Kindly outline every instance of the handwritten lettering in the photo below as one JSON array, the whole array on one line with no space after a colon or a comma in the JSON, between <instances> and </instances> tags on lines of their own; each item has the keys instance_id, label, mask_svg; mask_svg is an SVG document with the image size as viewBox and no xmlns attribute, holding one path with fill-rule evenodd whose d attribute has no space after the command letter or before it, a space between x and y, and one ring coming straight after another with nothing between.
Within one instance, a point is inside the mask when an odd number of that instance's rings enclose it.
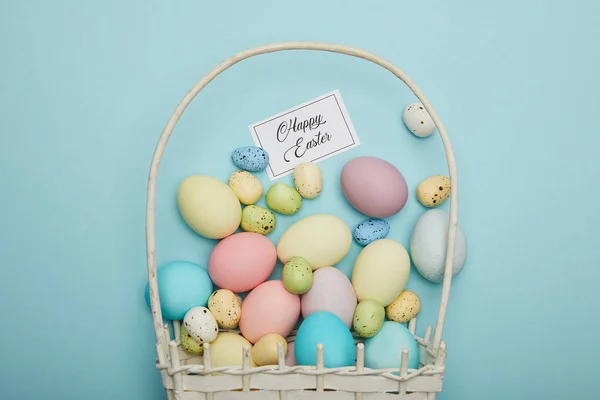
<instances>
[{"instance_id":1,"label":"handwritten lettering","mask_svg":"<svg viewBox=\"0 0 600 400\"><path fill-rule=\"evenodd\" d=\"M279 125L277 131L277 140L281 143L285 142L291 132L297 133L301 131L305 134L307 129L310 131L318 129L320 126L325 124L326 122L322 114L318 114L318 115L305 120L299 122L297 117L288 121L282 121Z\"/></svg>"},{"instance_id":2,"label":"handwritten lettering","mask_svg":"<svg viewBox=\"0 0 600 400\"><path fill-rule=\"evenodd\" d=\"M299 137L296 141L294 145L289 148L284 152L283 157L285 162L291 162L291 158L289 158L289 153L293 154L294 158L302 158L308 151L326 143L332 140L332 135L328 133L323 133L320 131L305 143L303 137Z\"/></svg>"}]
</instances>

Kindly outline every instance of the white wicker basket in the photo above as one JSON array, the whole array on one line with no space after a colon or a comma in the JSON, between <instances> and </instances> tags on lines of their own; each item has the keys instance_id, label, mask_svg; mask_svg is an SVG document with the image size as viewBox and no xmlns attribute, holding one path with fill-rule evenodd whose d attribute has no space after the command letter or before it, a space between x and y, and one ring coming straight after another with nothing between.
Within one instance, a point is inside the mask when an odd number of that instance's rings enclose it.
<instances>
[{"instance_id":1,"label":"white wicker basket","mask_svg":"<svg viewBox=\"0 0 600 400\"><path fill-rule=\"evenodd\" d=\"M337 400L434 399L442 389L442 381L445 370L446 347L442 335L452 277L452 263L457 225L458 197L458 184L454 156L449 138L443 125L435 111L420 90L405 73L393 64L370 52L346 46L314 42L290 42L271 44L245 50L220 63L194 85L177 107L162 132L152 159L147 191L146 235L147 245L147 259L150 299L156 339L157 364L168 399L205 400L333 399ZM418 342L420 354L420 365L418 370L407 369L408 351L404 350L401 365L394 369L374 370L364 367L364 346L357 337L357 358L355 366L340 368L323 368L323 346L317 346L317 366L285 366L283 349L280 344L278 365L250 368L250 348L243 349L243 365L224 368L210 368L210 345L205 345L204 357L192 356L181 349L179 338L179 321L173 321L174 339L170 334L168 327L164 325L160 305L156 272L155 237L156 185L160 161L168 141L181 115L197 94L218 75L236 63L250 57L283 50L314 50L335 52L365 59L386 68L406 84L429 112L437 128L445 149L451 183L450 212L446 260L436 327L428 327L423 338L415 336L416 319L409 321L408 326ZM293 334L287 340L293 340Z\"/></svg>"}]
</instances>

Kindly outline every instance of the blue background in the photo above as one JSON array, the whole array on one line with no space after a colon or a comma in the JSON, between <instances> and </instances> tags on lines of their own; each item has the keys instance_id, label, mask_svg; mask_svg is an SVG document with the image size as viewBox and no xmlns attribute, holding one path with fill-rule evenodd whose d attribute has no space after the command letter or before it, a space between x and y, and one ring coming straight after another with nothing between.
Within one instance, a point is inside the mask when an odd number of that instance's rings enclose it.
<instances>
[{"instance_id":1,"label":"blue background","mask_svg":"<svg viewBox=\"0 0 600 400\"><path fill-rule=\"evenodd\" d=\"M309 40L333 42L369 49L403 68L425 92L445 123L455 147L460 179L460 224L468 236L469 257L463 273L454 280L445 337L449 347L448 368L441 399L597 399L598 303L600 215L595 207L600 194L598 152L599 67L600 3L594 0L570 2L544 0L464 1L281 1L223 2L177 1L34 1L0 0L0 315L4 323L0 337L0 398L9 399L164 399L156 369L153 330L143 296L145 282L145 191L149 164L159 133L184 93L214 65L242 49L275 41ZM362 218L342 200L337 183L340 166L352 157L369 153L393 161L404 174L413 193L405 209L393 219L391 236L408 246L411 229L423 209L414 198L414 187L427 176L447 172L440 137L417 139L402 125L401 110L416 99L400 81L376 65L346 56L312 52L285 52L253 58L233 67L203 90L180 120L163 160L158 188L158 263L183 259L205 264L212 244L194 234L180 221L174 201L178 181L190 174L203 172L225 180L234 169L228 158L234 146L252 144L247 125L335 89L340 90L363 146L321 163L327 184L321 198L308 202L295 217L281 217L274 239L294 220L317 211L332 212L354 225ZM423 304L417 333L434 322L440 287L423 281L413 269L408 287L419 293ZM340 267L348 272L358 251L356 244Z\"/></svg>"}]
</instances>

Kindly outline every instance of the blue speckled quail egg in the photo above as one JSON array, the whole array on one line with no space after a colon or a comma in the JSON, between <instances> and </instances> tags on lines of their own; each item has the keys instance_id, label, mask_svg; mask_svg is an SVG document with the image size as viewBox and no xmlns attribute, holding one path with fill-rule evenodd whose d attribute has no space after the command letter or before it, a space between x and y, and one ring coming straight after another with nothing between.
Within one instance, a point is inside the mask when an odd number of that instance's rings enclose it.
<instances>
[{"instance_id":1,"label":"blue speckled quail egg","mask_svg":"<svg viewBox=\"0 0 600 400\"><path fill-rule=\"evenodd\" d=\"M252 172L256 172L264 170L267 166L269 162L269 154L263 149L256 146L242 146L233 151L232 156L232 162L240 169Z\"/></svg>"},{"instance_id":2,"label":"blue speckled quail egg","mask_svg":"<svg viewBox=\"0 0 600 400\"><path fill-rule=\"evenodd\" d=\"M388 222L384 220L380 219L375 219L371 218L363 221L358 224L354 230L353 237L360 245L365 246L376 240L378 240L386 237L390 230L390 226Z\"/></svg>"},{"instance_id":3,"label":"blue speckled quail egg","mask_svg":"<svg viewBox=\"0 0 600 400\"><path fill-rule=\"evenodd\" d=\"M183 323L190 337L202 344L206 343L210 343L216 339L218 332L218 326L215 318L209 310L208 308L198 306L190 309L186 314L184 318Z\"/></svg>"},{"instance_id":4,"label":"blue speckled quail egg","mask_svg":"<svg viewBox=\"0 0 600 400\"><path fill-rule=\"evenodd\" d=\"M412 103L406 107L403 113L403 119L406 126L416 137L426 137L431 135L435 130L436 126L433 120L425 108L421 103Z\"/></svg>"}]
</instances>

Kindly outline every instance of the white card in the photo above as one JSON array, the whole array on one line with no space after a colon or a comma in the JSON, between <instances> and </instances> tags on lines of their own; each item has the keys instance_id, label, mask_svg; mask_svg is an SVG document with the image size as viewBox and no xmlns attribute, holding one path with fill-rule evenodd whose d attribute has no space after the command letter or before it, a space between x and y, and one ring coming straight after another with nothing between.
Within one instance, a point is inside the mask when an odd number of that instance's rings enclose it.
<instances>
[{"instance_id":1,"label":"white card","mask_svg":"<svg viewBox=\"0 0 600 400\"><path fill-rule=\"evenodd\" d=\"M349 150L361 144L359 140L338 90L326 94L249 126L255 145L265 150L269 155L269 164L266 169L270 180L274 181L293 172L295 166L303 162L318 162Z\"/></svg>"}]
</instances>

